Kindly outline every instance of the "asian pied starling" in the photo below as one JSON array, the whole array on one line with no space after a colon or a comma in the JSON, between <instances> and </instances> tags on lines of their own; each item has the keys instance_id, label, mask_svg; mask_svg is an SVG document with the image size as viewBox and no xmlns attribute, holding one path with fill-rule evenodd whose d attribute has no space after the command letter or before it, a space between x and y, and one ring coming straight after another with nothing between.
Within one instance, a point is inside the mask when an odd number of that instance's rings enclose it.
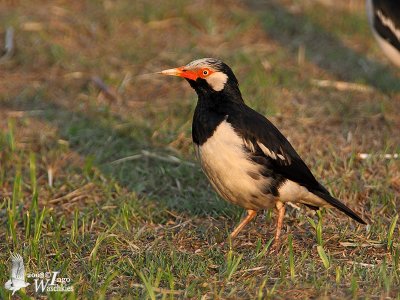
<instances>
[{"instance_id":1,"label":"asian pied starling","mask_svg":"<svg viewBox=\"0 0 400 300\"><path fill-rule=\"evenodd\" d=\"M368 17L371 28L375 37L386 56L398 67L400 67L400 2L395 0L367 0L366 4Z\"/></svg>"},{"instance_id":2,"label":"asian pied starling","mask_svg":"<svg viewBox=\"0 0 400 300\"><path fill-rule=\"evenodd\" d=\"M278 215L274 246L278 244L284 216L286 202L301 203L306 205L313 209L321 207L335 207L362 224L366 224L358 215L340 201L333 197L314 177L306 165L288 141L276 127L266 118L246 105L242 97L237 80L230 67L218 59L210 58L203 58L192 62L184 66L159 72L160 74L184 77L199 96L193 119L192 130L192 135L197 157L201 164L202 168L212 185L222 198L246 209L248 214L234 230L231 234L232 239L254 218L259 210L270 208L276 208Z\"/></svg>"}]
</instances>

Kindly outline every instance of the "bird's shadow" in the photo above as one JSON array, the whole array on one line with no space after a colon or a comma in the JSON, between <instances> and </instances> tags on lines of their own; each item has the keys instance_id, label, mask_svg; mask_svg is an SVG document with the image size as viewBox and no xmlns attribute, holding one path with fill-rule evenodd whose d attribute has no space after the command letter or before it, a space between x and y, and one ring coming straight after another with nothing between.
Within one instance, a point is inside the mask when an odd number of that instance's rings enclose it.
<instances>
[{"instance_id":1,"label":"bird's shadow","mask_svg":"<svg viewBox=\"0 0 400 300\"><path fill-rule=\"evenodd\" d=\"M275 40L295 57L298 53L300 45L305 48L305 59L341 80L367 84L385 93L396 93L400 92L400 80L393 69L369 58L364 55L346 46L342 40L330 32L323 29L321 25L304 15L300 14L294 14L284 7L271 1L258 1L250 0L246 2L249 9L255 12L269 38Z\"/></svg>"},{"instance_id":2,"label":"bird's shadow","mask_svg":"<svg viewBox=\"0 0 400 300\"><path fill-rule=\"evenodd\" d=\"M10 101L0 101L0 109L10 110L27 111L33 110L42 112L38 115L29 117L39 119L56 128L58 137L67 141L70 149L77 153L84 159L93 160L95 165L104 175L130 191L134 192L144 201L154 202L156 206L193 216L217 216L221 214L240 216L241 210L223 201L214 193L197 162L189 158L185 161L165 161L156 157L146 156L137 159L124 161L119 163L112 163L122 158L142 155L144 150L163 158L174 154L165 149L153 145L150 140L152 130L133 118L128 125L121 128L117 125L128 123L115 113L100 113L90 108L85 111L75 111L59 103L47 101L40 97L26 98L20 97Z\"/></svg>"}]
</instances>

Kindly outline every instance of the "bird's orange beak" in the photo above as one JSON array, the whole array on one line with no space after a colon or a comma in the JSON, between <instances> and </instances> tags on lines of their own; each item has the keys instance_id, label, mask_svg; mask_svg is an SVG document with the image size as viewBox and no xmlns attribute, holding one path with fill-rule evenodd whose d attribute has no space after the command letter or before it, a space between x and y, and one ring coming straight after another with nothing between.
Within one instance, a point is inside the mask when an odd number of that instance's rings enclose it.
<instances>
[{"instance_id":1,"label":"bird's orange beak","mask_svg":"<svg viewBox=\"0 0 400 300\"><path fill-rule=\"evenodd\" d=\"M186 78L191 80L195 80L198 78L198 74L196 72L189 70L185 70L185 68L184 66L176 68L170 69L169 69L158 72L159 74L172 76L176 76Z\"/></svg>"}]
</instances>

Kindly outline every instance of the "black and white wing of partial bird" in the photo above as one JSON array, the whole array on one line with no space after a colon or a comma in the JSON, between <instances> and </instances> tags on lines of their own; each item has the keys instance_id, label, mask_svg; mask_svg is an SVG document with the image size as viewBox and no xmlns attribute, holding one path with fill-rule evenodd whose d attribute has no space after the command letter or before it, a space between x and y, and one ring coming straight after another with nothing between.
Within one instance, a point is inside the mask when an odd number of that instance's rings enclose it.
<instances>
[{"instance_id":1,"label":"black and white wing of partial bird","mask_svg":"<svg viewBox=\"0 0 400 300\"><path fill-rule=\"evenodd\" d=\"M395 0L367 0L367 12L371 28L374 34L374 35L383 51L390 60L398 67L400 67L400 2Z\"/></svg>"}]
</instances>

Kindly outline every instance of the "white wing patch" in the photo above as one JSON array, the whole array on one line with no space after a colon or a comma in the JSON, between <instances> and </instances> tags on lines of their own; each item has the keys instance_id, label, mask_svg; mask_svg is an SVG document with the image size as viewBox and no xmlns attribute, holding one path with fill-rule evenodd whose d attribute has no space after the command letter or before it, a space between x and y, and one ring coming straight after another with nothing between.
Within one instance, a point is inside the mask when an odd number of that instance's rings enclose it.
<instances>
[{"instance_id":1,"label":"white wing patch","mask_svg":"<svg viewBox=\"0 0 400 300\"><path fill-rule=\"evenodd\" d=\"M258 146L260 147L264 154L276 160L277 158L277 154L273 151L268 148L263 144L261 142L257 142Z\"/></svg>"},{"instance_id":2,"label":"white wing patch","mask_svg":"<svg viewBox=\"0 0 400 300\"><path fill-rule=\"evenodd\" d=\"M278 158L282 159L280 160L285 160L285 157L283 155L279 154L277 154Z\"/></svg>"},{"instance_id":3,"label":"white wing patch","mask_svg":"<svg viewBox=\"0 0 400 300\"><path fill-rule=\"evenodd\" d=\"M290 158L287 158L283 155L279 153L275 153L275 152L271 150L262 143L258 141L257 140L257 144L261 149L265 155L271 158L276 160L279 159L284 162L285 165L289 165L292 163L291 162ZM248 140L244 139L243 138L243 142L246 148L250 150L251 152L255 152L256 151L254 146L252 142ZM283 153L282 149L280 148L281 149L281 153Z\"/></svg>"},{"instance_id":4,"label":"white wing patch","mask_svg":"<svg viewBox=\"0 0 400 300\"><path fill-rule=\"evenodd\" d=\"M276 160L279 159L283 161L285 165L290 165L291 162L290 159L288 159L283 155L279 153L275 153L275 152L271 150L263 144L261 142L257 141L257 145L260 147L264 154ZM281 152L283 153L282 149Z\"/></svg>"},{"instance_id":5,"label":"white wing patch","mask_svg":"<svg viewBox=\"0 0 400 300\"><path fill-rule=\"evenodd\" d=\"M376 29L374 25L374 20L375 14L373 6L372 0L368 0L366 4L367 4L367 8L368 18L373 33L379 45L382 49L386 56L396 65L400 68L400 53L399 49L397 49L385 39L380 36ZM396 26L393 21L384 16L382 12L378 11L376 14L379 19L380 19L382 23L389 27L397 37L400 41L399 35L400 37L400 28L396 28Z\"/></svg>"},{"instance_id":6,"label":"white wing patch","mask_svg":"<svg viewBox=\"0 0 400 300\"><path fill-rule=\"evenodd\" d=\"M375 26L372 26L372 30L375 37L383 51L386 55L396 66L400 67L400 49L396 49L392 44L385 39L381 37L374 27ZM400 29L397 29L394 23L389 19L384 16L381 11L378 11L377 14L383 24L390 28L390 29L396 37L400 40ZM372 13L371 11L370 21L372 25L373 24L373 20Z\"/></svg>"},{"instance_id":7,"label":"white wing patch","mask_svg":"<svg viewBox=\"0 0 400 300\"><path fill-rule=\"evenodd\" d=\"M253 143L248 140L243 138L243 140L244 146L252 152L255 152L255 149Z\"/></svg>"},{"instance_id":8,"label":"white wing patch","mask_svg":"<svg viewBox=\"0 0 400 300\"><path fill-rule=\"evenodd\" d=\"M378 19L379 18L383 24L384 25L388 27L396 37L400 42L400 29L398 28L396 28L396 26L391 19L387 17L379 10L377 12Z\"/></svg>"}]
</instances>

